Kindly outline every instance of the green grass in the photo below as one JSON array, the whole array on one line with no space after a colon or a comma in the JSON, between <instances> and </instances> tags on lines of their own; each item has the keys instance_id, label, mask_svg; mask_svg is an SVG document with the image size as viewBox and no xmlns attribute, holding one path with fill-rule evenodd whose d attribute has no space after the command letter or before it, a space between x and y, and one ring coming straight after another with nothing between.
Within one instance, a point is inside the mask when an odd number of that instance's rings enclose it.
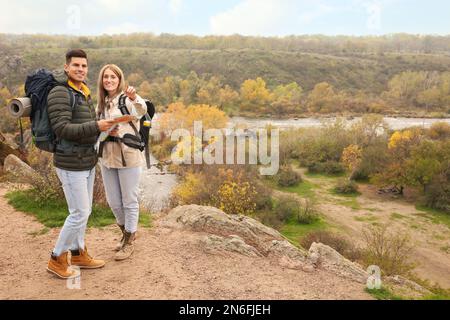
<instances>
[{"instance_id":1,"label":"green grass","mask_svg":"<svg viewBox=\"0 0 450 320\"><path fill-rule=\"evenodd\" d=\"M48 231L51 229L47 227L45 227L40 230L39 230L33 232L29 232L28 235L30 235L34 237L48 233Z\"/></svg>"},{"instance_id":2,"label":"green grass","mask_svg":"<svg viewBox=\"0 0 450 320\"><path fill-rule=\"evenodd\" d=\"M336 204L348 207L354 210L361 210L362 208L360 204L358 203L357 198L362 194L358 193L345 194L337 193L334 189L334 188L327 191L332 195L340 198L335 201Z\"/></svg>"},{"instance_id":3,"label":"green grass","mask_svg":"<svg viewBox=\"0 0 450 320\"><path fill-rule=\"evenodd\" d=\"M397 219L403 219L407 218L407 217L398 213L393 212L390 217L390 219L394 220Z\"/></svg>"},{"instance_id":4,"label":"green grass","mask_svg":"<svg viewBox=\"0 0 450 320\"><path fill-rule=\"evenodd\" d=\"M422 214L421 216L425 217L431 220L433 223L438 224L443 224L450 228L450 214L447 213L443 211L429 208L421 205L416 205L416 209L427 214Z\"/></svg>"},{"instance_id":5,"label":"green grass","mask_svg":"<svg viewBox=\"0 0 450 320\"><path fill-rule=\"evenodd\" d=\"M433 295L429 295L422 298L424 300L444 300L448 301L450 300L450 296L445 294L431 294Z\"/></svg>"},{"instance_id":6,"label":"green grass","mask_svg":"<svg viewBox=\"0 0 450 320\"><path fill-rule=\"evenodd\" d=\"M450 246L444 246L440 248L440 250L446 253L450 253Z\"/></svg>"},{"instance_id":7,"label":"green grass","mask_svg":"<svg viewBox=\"0 0 450 320\"><path fill-rule=\"evenodd\" d=\"M374 216L370 214L367 215L354 217L354 220L362 222L371 222L378 221L378 217Z\"/></svg>"},{"instance_id":8,"label":"green grass","mask_svg":"<svg viewBox=\"0 0 450 320\"><path fill-rule=\"evenodd\" d=\"M294 220L292 220L283 225L280 231L282 235L284 235L294 246L299 246L299 240L310 232L324 230L329 227L327 223L321 219L317 219L314 223L308 224L300 224Z\"/></svg>"},{"instance_id":9,"label":"green grass","mask_svg":"<svg viewBox=\"0 0 450 320\"><path fill-rule=\"evenodd\" d=\"M37 203L31 195L29 191L13 191L6 194L9 204L13 206L16 210L35 216L39 222L43 224L47 228L61 227L68 215L67 203L63 200L59 200L43 204ZM112 212L108 207L94 205L88 223L88 227L103 227L117 223ZM151 219L149 214L144 212L140 214L139 222L143 227L151 227ZM44 233L44 230L39 231Z\"/></svg>"},{"instance_id":10,"label":"green grass","mask_svg":"<svg viewBox=\"0 0 450 320\"><path fill-rule=\"evenodd\" d=\"M313 183L309 181L305 180L304 181L299 184L300 185L289 187L277 187L278 190L286 192L295 193L303 197L309 198L313 199L315 196L314 188L318 186Z\"/></svg>"},{"instance_id":11,"label":"green grass","mask_svg":"<svg viewBox=\"0 0 450 320\"><path fill-rule=\"evenodd\" d=\"M356 198L362 194L359 192L345 193L341 193L335 190L337 189L333 188L331 189L329 189L328 192L333 195L338 196L349 198Z\"/></svg>"},{"instance_id":12,"label":"green grass","mask_svg":"<svg viewBox=\"0 0 450 320\"><path fill-rule=\"evenodd\" d=\"M312 173L308 171L306 171L305 175L310 178L317 179L336 180L345 176L346 175L345 173L333 174L316 173Z\"/></svg>"},{"instance_id":13,"label":"green grass","mask_svg":"<svg viewBox=\"0 0 450 320\"><path fill-rule=\"evenodd\" d=\"M343 200L340 200L336 201L336 204L348 207L354 210L361 210L362 208L355 196L355 198L351 198Z\"/></svg>"},{"instance_id":14,"label":"green grass","mask_svg":"<svg viewBox=\"0 0 450 320\"><path fill-rule=\"evenodd\" d=\"M410 300L410 298L404 297L397 295L393 294L389 289L383 287L379 290L375 289L367 289L366 287L365 291L370 294L375 298L378 300ZM444 290L440 290L440 292L425 296L424 296L418 299L421 300L450 300L450 297L447 292L444 292Z\"/></svg>"},{"instance_id":15,"label":"green grass","mask_svg":"<svg viewBox=\"0 0 450 320\"><path fill-rule=\"evenodd\" d=\"M403 300L403 298L399 296L393 294L389 289L383 287L380 289L370 289L366 288L365 291L370 294L375 298L378 300Z\"/></svg>"},{"instance_id":16,"label":"green grass","mask_svg":"<svg viewBox=\"0 0 450 320\"><path fill-rule=\"evenodd\" d=\"M442 241L447 239L447 237L443 235L434 233L433 235L433 239L440 240Z\"/></svg>"},{"instance_id":17,"label":"green grass","mask_svg":"<svg viewBox=\"0 0 450 320\"><path fill-rule=\"evenodd\" d=\"M274 181L269 179L265 179L267 180L264 180L268 187L277 190L284 192L294 193L297 194L302 197L313 199L315 198L315 194L314 189L318 187L317 185L307 180L304 180L296 186L288 187L281 187Z\"/></svg>"}]
</instances>

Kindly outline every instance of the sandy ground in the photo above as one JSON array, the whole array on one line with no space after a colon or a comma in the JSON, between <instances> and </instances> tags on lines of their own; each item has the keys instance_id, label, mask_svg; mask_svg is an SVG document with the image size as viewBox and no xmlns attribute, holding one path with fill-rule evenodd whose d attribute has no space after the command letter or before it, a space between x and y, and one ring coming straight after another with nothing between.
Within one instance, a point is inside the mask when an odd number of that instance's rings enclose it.
<instances>
[{"instance_id":1,"label":"sandy ground","mask_svg":"<svg viewBox=\"0 0 450 320\"><path fill-rule=\"evenodd\" d=\"M86 237L89 250L94 257L106 259L107 263L104 268L96 270L82 270L80 281L81 289L68 289L66 281L57 278L45 270L51 251L60 229L52 229L42 235L37 234L44 228L34 217L16 211L8 205L3 196L7 190L0 187L0 274L0 299L272 299L372 299L364 290L364 286L321 270L310 273L284 268L264 258L251 258L231 253L207 254L198 243L201 234L168 230L159 226L157 216L151 229L140 229L136 243L136 249L131 259L121 262L115 262L113 248L119 237L119 230L114 226L99 229L95 228L89 229Z\"/></svg>"}]
</instances>

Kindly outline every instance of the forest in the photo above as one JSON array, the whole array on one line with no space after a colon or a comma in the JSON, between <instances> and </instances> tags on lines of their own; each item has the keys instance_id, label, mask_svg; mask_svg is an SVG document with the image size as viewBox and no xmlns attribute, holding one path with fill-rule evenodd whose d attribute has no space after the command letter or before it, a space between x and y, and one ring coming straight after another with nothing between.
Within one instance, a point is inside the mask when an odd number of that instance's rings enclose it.
<instances>
[{"instance_id":1,"label":"forest","mask_svg":"<svg viewBox=\"0 0 450 320\"><path fill-rule=\"evenodd\" d=\"M0 35L0 106L4 106L7 100L23 93L23 84L27 75L38 68L57 69L64 65L64 53L70 48L83 48L88 52L90 65L89 85L95 91L97 74L102 65L114 62L124 70L128 83L138 88L140 94L152 100L162 111L171 103L216 105L230 115L293 117L330 114L336 115L374 113L389 115L446 117L450 110L450 37L397 34L378 37L361 37L293 36L281 38L266 38L235 36L210 36L204 37L138 33L128 35L81 37L54 35Z\"/></svg>"}]
</instances>

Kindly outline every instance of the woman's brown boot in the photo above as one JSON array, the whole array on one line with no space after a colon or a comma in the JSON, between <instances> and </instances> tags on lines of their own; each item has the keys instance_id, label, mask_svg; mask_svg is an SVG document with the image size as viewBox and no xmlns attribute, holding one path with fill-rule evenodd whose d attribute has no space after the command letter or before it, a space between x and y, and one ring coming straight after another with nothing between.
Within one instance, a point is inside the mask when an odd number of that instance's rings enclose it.
<instances>
[{"instance_id":1,"label":"woman's brown boot","mask_svg":"<svg viewBox=\"0 0 450 320\"><path fill-rule=\"evenodd\" d=\"M122 247L123 245L125 230L125 226L123 225L119 225L118 223L119 228L121 229L122 235L120 242L116 244L115 251L119 251Z\"/></svg>"},{"instance_id":2,"label":"woman's brown boot","mask_svg":"<svg viewBox=\"0 0 450 320\"><path fill-rule=\"evenodd\" d=\"M124 235L124 239L122 248L115 254L115 260L118 261L124 260L130 257L134 250L134 246L133 242L135 238L135 233L132 233L125 231Z\"/></svg>"}]
</instances>

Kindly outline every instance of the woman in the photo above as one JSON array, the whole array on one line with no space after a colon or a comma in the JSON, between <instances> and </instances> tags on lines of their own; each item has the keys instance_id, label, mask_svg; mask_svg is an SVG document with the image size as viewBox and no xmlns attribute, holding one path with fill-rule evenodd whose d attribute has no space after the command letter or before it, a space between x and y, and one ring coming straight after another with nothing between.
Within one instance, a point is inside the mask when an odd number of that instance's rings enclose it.
<instances>
[{"instance_id":1,"label":"woman","mask_svg":"<svg viewBox=\"0 0 450 320\"><path fill-rule=\"evenodd\" d=\"M134 250L133 243L137 229L139 217L139 203L138 198L140 177L145 160L142 152L125 144L121 139L126 134L136 135L135 129L139 132L139 119L147 112L146 102L138 95L133 87L125 87L124 76L122 70L114 64L108 64L101 69L98 80L98 98L97 115L99 119L113 119L124 115L119 108L119 100L120 96L126 96L125 103L128 112L136 118L132 121L135 128L128 122L120 123L114 130L109 133L109 137L101 145L99 153L101 169L107 200L115 216L116 221L122 232L122 238L116 249L115 261L128 259Z\"/></svg>"}]
</instances>

